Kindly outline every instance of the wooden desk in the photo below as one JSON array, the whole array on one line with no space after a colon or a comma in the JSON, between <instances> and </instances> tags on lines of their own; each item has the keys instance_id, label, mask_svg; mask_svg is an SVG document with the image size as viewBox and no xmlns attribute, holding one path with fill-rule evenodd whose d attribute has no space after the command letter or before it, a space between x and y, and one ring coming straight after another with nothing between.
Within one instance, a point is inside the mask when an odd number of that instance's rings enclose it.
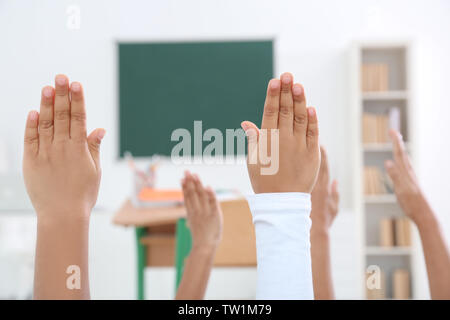
<instances>
[{"instance_id":1,"label":"wooden desk","mask_svg":"<svg viewBox=\"0 0 450 320\"><path fill-rule=\"evenodd\" d=\"M176 226L180 219L186 218L185 206L149 208L135 208L128 199L113 218L113 222L119 225L136 227L136 235L138 255L138 299L144 299L144 270L146 266L174 266L175 259L176 237ZM220 202L223 214L223 235L222 240L217 250L214 262L214 266L256 266L256 250L254 230L250 211L246 199L238 199Z\"/></svg>"}]
</instances>

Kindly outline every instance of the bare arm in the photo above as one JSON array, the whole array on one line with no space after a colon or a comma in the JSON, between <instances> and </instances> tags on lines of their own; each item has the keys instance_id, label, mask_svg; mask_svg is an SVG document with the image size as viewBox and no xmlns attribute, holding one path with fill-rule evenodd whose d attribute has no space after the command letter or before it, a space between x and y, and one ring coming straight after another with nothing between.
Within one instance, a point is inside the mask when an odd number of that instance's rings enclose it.
<instances>
[{"instance_id":1,"label":"bare arm","mask_svg":"<svg viewBox=\"0 0 450 320\"><path fill-rule=\"evenodd\" d=\"M215 255L218 246L221 240L222 230L222 213L213 191L209 188L204 188L198 177L187 172L182 182L183 191L188 221L192 236L192 249L186 261L181 281L176 295L176 299L183 300L196 300L203 299L205 294Z\"/></svg>"},{"instance_id":2,"label":"bare arm","mask_svg":"<svg viewBox=\"0 0 450 320\"><path fill-rule=\"evenodd\" d=\"M418 228L424 252L428 276L430 290L432 299L450 299L450 253L441 230L437 219L421 190L407 154L405 150L403 141L401 135L397 132L391 130L390 134L393 141L394 151L394 161L388 160L385 164L387 171L393 182L396 195L400 205L407 216L412 219Z\"/></svg>"},{"instance_id":3,"label":"bare arm","mask_svg":"<svg viewBox=\"0 0 450 320\"><path fill-rule=\"evenodd\" d=\"M331 269L329 233L329 229L338 211L339 199L339 194L337 190L337 182L334 180L330 186L329 179L329 172L327 155L325 149L321 146L321 163L318 178L315 186L311 194L312 204L311 218L312 222L311 233L311 249L312 269L314 292L314 298L320 300L335 299Z\"/></svg>"},{"instance_id":4,"label":"bare arm","mask_svg":"<svg viewBox=\"0 0 450 320\"><path fill-rule=\"evenodd\" d=\"M85 110L83 93L81 84L74 82L69 90L69 81L66 76L58 75L55 81L55 88L48 86L42 90L40 113L31 110L27 120L24 143L23 173L27 190L37 214L37 236L34 291L34 299L89 299L88 260L88 233L90 213L96 202L101 174L99 156L99 145L105 133L104 129L96 129L88 137L86 133Z\"/></svg>"}]
</instances>

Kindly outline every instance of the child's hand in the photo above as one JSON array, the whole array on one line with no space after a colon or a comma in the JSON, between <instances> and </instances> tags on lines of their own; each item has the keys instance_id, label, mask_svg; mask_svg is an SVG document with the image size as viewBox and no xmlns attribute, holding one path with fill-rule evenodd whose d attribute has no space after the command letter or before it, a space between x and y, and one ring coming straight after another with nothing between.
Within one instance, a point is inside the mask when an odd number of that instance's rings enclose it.
<instances>
[{"instance_id":1,"label":"child's hand","mask_svg":"<svg viewBox=\"0 0 450 320\"><path fill-rule=\"evenodd\" d=\"M46 218L50 220L75 218L80 219L88 218L97 198L101 174L99 156L100 143L105 133L104 129L96 129L87 138L86 131L86 118L83 91L80 83L73 82L69 90L69 79L63 75L57 75L55 81L55 89L50 86L43 87L41 99L40 113L33 111L29 113L26 125L24 144L23 172L28 193L39 218Z\"/></svg>"},{"instance_id":2,"label":"child's hand","mask_svg":"<svg viewBox=\"0 0 450 320\"><path fill-rule=\"evenodd\" d=\"M385 163L385 167L394 185L394 190L400 205L407 216L417 223L417 220L421 214L426 212L426 210L421 210L426 207L426 201L419 186L417 179L406 151L402 137L398 131L391 130L389 134L393 142L393 149L394 161L388 159Z\"/></svg>"},{"instance_id":3,"label":"child's hand","mask_svg":"<svg viewBox=\"0 0 450 320\"><path fill-rule=\"evenodd\" d=\"M188 224L192 235L193 245L193 249L211 249L215 250L221 241L223 219L221 209L213 191L210 187L204 188L198 177L187 172L186 171L182 184L185 205L187 210L187 214Z\"/></svg>"},{"instance_id":4,"label":"child's hand","mask_svg":"<svg viewBox=\"0 0 450 320\"><path fill-rule=\"evenodd\" d=\"M269 82L260 132L257 126L249 121L245 121L241 124L247 135L249 144L248 169L251 182L255 193L292 192L299 192L310 193L313 189L320 163L320 156L318 138L318 123L315 109L311 107L307 108L304 90L300 84L293 85L293 76L289 73L285 73L281 76L281 80L273 79ZM258 149L264 148L270 151L262 154L269 154L271 158L271 167L275 167L275 172L262 173L261 169L267 167L258 155L257 160L253 162L249 159L254 159L254 152L260 153L251 147L258 141ZM271 133L273 129L279 129L279 138L272 138ZM264 129L267 129L267 143L263 142ZM275 148L271 147L277 143L279 147L278 155ZM277 159L278 163L274 164Z\"/></svg>"},{"instance_id":5,"label":"child's hand","mask_svg":"<svg viewBox=\"0 0 450 320\"><path fill-rule=\"evenodd\" d=\"M339 206L339 193L337 189L337 181L335 180L329 185L329 172L328 161L326 151L323 147L320 147L321 155L321 162L317 180L311 195L312 209L311 213L312 229L316 230L327 231L336 217Z\"/></svg>"}]
</instances>

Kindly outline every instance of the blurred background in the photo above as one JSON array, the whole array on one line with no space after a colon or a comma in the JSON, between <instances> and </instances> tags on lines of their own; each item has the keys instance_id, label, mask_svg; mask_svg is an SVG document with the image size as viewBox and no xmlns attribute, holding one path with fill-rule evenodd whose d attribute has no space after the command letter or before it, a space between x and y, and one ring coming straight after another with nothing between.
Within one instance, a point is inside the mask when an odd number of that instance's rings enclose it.
<instances>
[{"instance_id":1,"label":"blurred background","mask_svg":"<svg viewBox=\"0 0 450 320\"><path fill-rule=\"evenodd\" d=\"M398 127L405 138L421 185L439 217L446 236L450 240L450 205L447 200L450 177L450 139L448 88L450 69L450 2L446 0L400 0L234 1L180 0L158 1L23 1L0 0L0 299L27 299L31 297L35 238L35 215L24 191L21 173L23 132L27 111L39 108L41 87L53 83L55 74L62 73L83 84L87 102L88 128L104 127L107 132L101 151L103 174L98 203L92 214L90 234L90 264L91 296L95 299L137 299L140 285L145 289L145 299L169 299L174 297L175 269L166 263L150 262L143 279L139 277L138 231L131 225L127 227L112 221L125 203L136 192L134 175L123 155L126 150L136 155L136 166L147 167L153 154L165 154L172 144L169 136L155 137L157 126L185 127L192 132L193 120L200 120L203 113L207 114L203 130L213 127L236 129L250 110L260 117L267 80L289 70L305 88L309 104L318 108L321 142L328 150L332 176L338 180L341 197L340 212L331 229L333 279L338 300L371 298L364 288L366 266L378 264L385 273L385 289L378 298L395 298L394 280L397 272L407 272L408 298L429 298L424 263L414 226L403 241L385 225L392 221L396 230L402 218L381 163L390 157L391 147L385 136L388 127ZM197 172L202 180L217 190L234 190L244 195L252 192L244 164L210 165L176 165L161 157L156 172L155 189L177 189L185 168ZM215 267L208 287L207 298L224 299L254 299L256 274L254 265L238 264ZM188 113L180 107L193 104L183 92L189 89L203 106L192 110L193 117L182 118ZM214 113L233 115L228 123L214 123ZM241 98L252 102L251 109L242 109L243 115L236 114ZM159 87L180 89L155 97ZM244 76L255 75L254 88ZM204 87L205 78L217 87ZM161 49L154 59L144 57ZM191 66L190 73L179 65L184 63ZM174 250L172 241L163 250ZM230 105L230 112L223 112L222 106ZM205 57L194 54L198 49ZM199 65L199 71L188 77ZM165 96L168 105L161 104ZM376 181L368 187L369 179Z\"/></svg>"}]
</instances>

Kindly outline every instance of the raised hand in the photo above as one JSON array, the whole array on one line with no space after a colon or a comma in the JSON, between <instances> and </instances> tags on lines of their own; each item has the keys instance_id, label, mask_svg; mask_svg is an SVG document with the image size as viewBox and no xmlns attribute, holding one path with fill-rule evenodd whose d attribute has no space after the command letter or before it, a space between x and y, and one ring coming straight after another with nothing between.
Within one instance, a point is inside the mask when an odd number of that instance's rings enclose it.
<instances>
[{"instance_id":1,"label":"raised hand","mask_svg":"<svg viewBox=\"0 0 450 320\"><path fill-rule=\"evenodd\" d=\"M41 96L40 113L31 110L27 118L24 142L23 172L27 190L37 214L37 235L34 292L34 299L86 299L90 298L88 275L88 241L90 213L96 202L101 174L99 152L100 143L105 134L105 129L96 129L87 137L86 130L86 116L83 92L81 84L74 81L69 88L69 79L63 75L57 75L55 81L55 88L48 86L43 88Z\"/></svg>"},{"instance_id":2,"label":"raised hand","mask_svg":"<svg viewBox=\"0 0 450 320\"><path fill-rule=\"evenodd\" d=\"M312 228L317 229L322 229L326 231L328 230L335 218L338 212L339 204L339 193L337 187L337 181L334 179L330 185L330 182L328 160L327 154L325 148L321 146L320 148L321 154L321 162L317 181L311 194L312 210L311 212Z\"/></svg>"},{"instance_id":3,"label":"raised hand","mask_svg":"<svg viewBox=\"0 0 450 320\"><path fill-rule=\"evenodd\" d=\"M40 112L31 111L28 117L25 134L23 167L24 177L28 193L39 218L59 219L78 218L86 218L95 204L98 192L101 174L99 154L100 143L105 133L104 129L96 129L87 137L86 132L86 116L83 92L81 84L74 81L69 88L69 79L63 75L57 75L55 81L55 88L47 86L42 89Z\"/></svg>"},{"instance_id":4,"label":"raised hand","mask_svg":"<svg viewBox=\"0 0 450 320\"><path fill-rule=\"evenodd\" d=\"M406 151L402 137L399 132L392 130L389 133L393 143L393 155L394 160L387 160L385 163L386 170L394 185L394 190L400 205L407 216L408 216L414 221L416 221L426 214L425 205L426 200L421 190L416 176Z\"/></svg>"},{"instance_id":5,"label":"raised hand","mask_svg":"<svg viewBox=\"0 0 450 320\"><path fill-rule=\"evenodd\" d=\"M192 237L192 248L184 266L183 275L176 295L176 299L188 300L197 299L203 299L204 297L210 273L212 268L216 250L221 241L223 221L222 212L214 192L209 187L205 188L197 176L186 172L182 182L182 186L187 214L188 224Z\"/></svg>"},{"instance_id":6,"label":"raised hand","mask_svg":"<svg viewBox=\"0 0 450 320\"><path fill-rule=\"evenodd\" d=\"M264 109L261 130L252 122L244 121L241 125L247 135L249 144L248 170L254 193L297 192L311 193L314 185L320 163L318 123L315 108L307 107L304 89L300 84L293 84L293 76L289 73L283 73L280 80L274 78L269 82ZM265 159L261 155L270 156L270 168L268 168Z\"/></svg>"},{"instance_id":7,"label":"raised hand","mask_svg":"<svg viewBox=\"0 0 450 320\"><path fill-rule=\"evenodd\" d=\"M389 160L385 162L386 169L394 184L394 190L399 203L405 214L413 220L418 228L422 244L427 270L430 291L432 299L450 299L450 252L445 240L438 220L421 189L420 188L409 158L406 152L402 137L397 131L391 130L390 135L393 142L393 150L394 160Z\"/></svg>"},{"instance_id":8,"label":"raised hand","mask_svg":"<svg viewBox=\"0 0 450 320\"><path fill-rule=\"evenodd\" d=\"M198 176L186 172L182 184L185 206L186 206L188 223L192 237L193 247L210 248L214 249L220 244L222 233L222 212L213 190L209 187L204 188Z\"/></svg>"},{"instance_id":9,"label":"raised hand","mask_svg":"<svg viewBox=\"0 0 450 320\"><path fill-rule=\"evenodd\" d=\"M325 148L321 147L321 162L318 177L314 188L311 194L311 200L312 204L311 217L312 223L310 239L311 243L311 254L314 295L315 299L334 299L334 292L331 268L329 229L338 212L339 204L339 194L337 188L337 181L335 180L330 184L328 160Z\"/></svg>"}]
</instances>

